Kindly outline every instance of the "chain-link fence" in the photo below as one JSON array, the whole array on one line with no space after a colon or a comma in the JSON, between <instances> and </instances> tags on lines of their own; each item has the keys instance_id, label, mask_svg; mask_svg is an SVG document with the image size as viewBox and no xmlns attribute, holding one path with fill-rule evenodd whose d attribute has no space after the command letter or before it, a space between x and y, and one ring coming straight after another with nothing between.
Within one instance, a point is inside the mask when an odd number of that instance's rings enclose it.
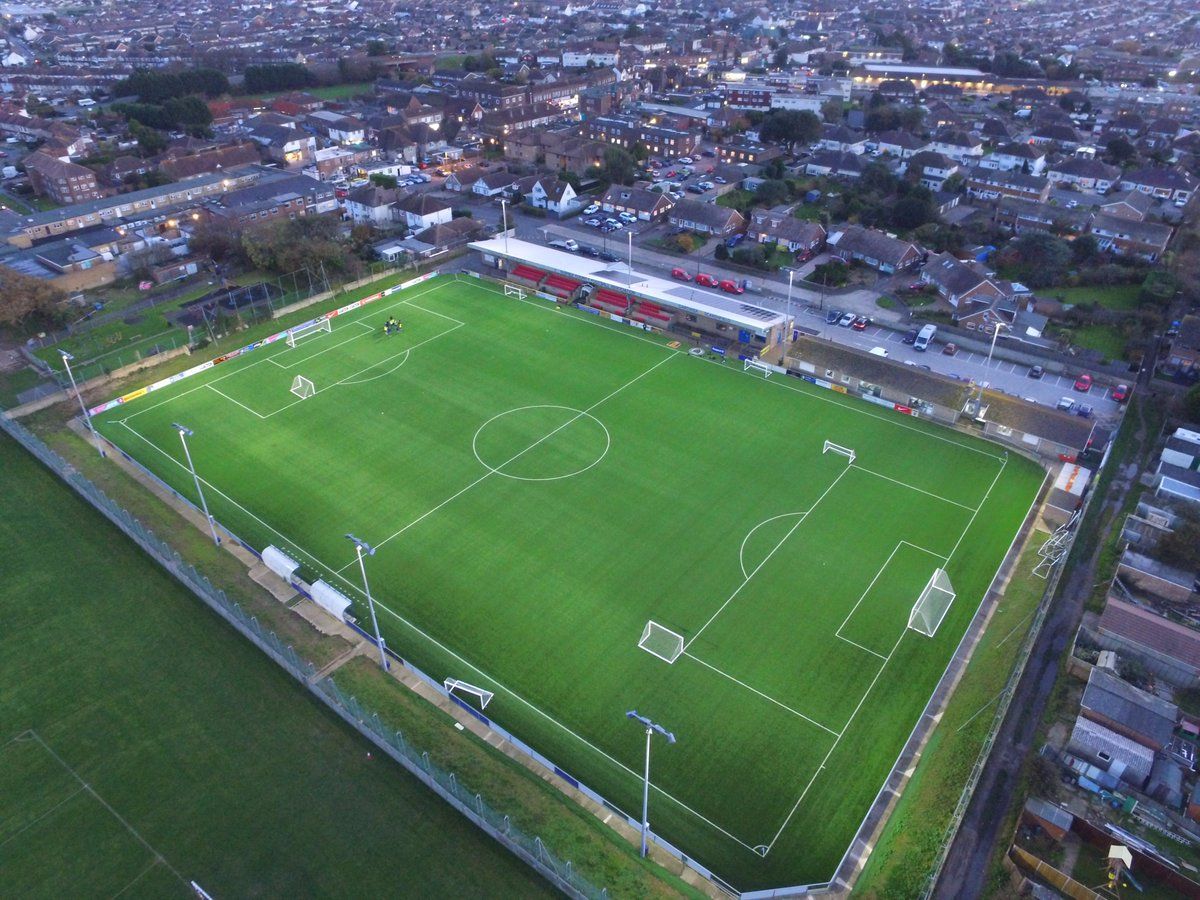
<instances>
[{"instance_id":1,"label":"chain-link fence","mask_svg":"<svg viewBox=\"0 0 1200 900\"><path fill-rule=\"evenodd\" d=\"M527 834L511 822L510 817L494 809L482 796L461 783L456 774L433 764L427 752L409 743L401 732L387 728L376 713L364 708L356 698L343 692L331 678L318 678L316 667L297 653L183 559L166 541L162 540L28 430L0 410L0 429L8 434L70 486L217 613L350 724L487 833L571 897L607 899L608 893L574 870L572 863L557 856L538 836Z\"/></svg>"}]
</instances>

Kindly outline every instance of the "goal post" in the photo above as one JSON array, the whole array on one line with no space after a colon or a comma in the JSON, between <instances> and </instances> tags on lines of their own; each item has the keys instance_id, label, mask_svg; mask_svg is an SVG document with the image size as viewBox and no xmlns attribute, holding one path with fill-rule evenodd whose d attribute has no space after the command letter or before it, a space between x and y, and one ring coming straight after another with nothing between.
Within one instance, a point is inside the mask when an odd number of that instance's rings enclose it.
<instances>
[{"instance_id":1,"label":"goal post","mask_svg":"<svg viewBox=\"0 0 1200 900\"><path fill-rule=\"evenodd\" d=\"M456 691L473 696L479 699L481 709L486 709L493 697L494 693L459 679L447 678L444 682L444 687L448 694L452 694Z\"/></svg>"},{"instance_id":2,"label":"goal post","mask_svg":"<svg viewBox=\"0 0 1200 900\"><path fill-rule=\"evenodd\" d=\"M683 636L651 620L647 622L637 646L642 649L670 664L677 660L684 650L684 640Z\"/></svg>"},{"instance_id":3,"label":"goal post","mask_svg":"<svg viewBox=\"0 0 1200 900\"><path fill-rule=\"evenodd\" d=\"M744 360L743 372L756 372L760 373L765 377L769 378L772 373L772 369L770 365L754 359L748 358Z\"/></svg>"},{"instance_id":4,"label":"goal post","mask_svg":"<svg viewBox=\"0 0 1200 900\"><path fill-rule=\"evenodd\" d=\"M332 327L332 320L325 317L288 329L286 341L289 347L294 349L299 341L306 337L322 332L331 333Z\"/></svg>"},{"instance_id":5,"label":"goal post","mask_svg":"<svg viewBox=\"0 0 1200 900\"><path fill-rule=\"evenodd\" d=\"M942 568L936 569L910 612L908 627L927 637L933 637L951 606L956 596L948 575Z\"/></svg>"},{"instance_id":6,"label":"goal post","mask_svg":"<svg viewBox=\"0 0 1200 900\"><path fill-rule=\"evenodd\" d=\"M855 463L856 455L853 449L839 445L833 442L826 440L823 447L823 454L833 452L844 456L848 458L850 464Z\"/></svg>"},{"instance_id":7,"label":"goal post","mask_svg":"<svg viewBox=\"0 0 1200 900\"><path fill-rule=\"evenodd\" d=\"M504 286L504 292L506 296L516 297L518 299L523 300L526 296L524 289L516 285L509 284L505 283Z\"/></svg>"},{"instance_id":8,"label":"goal post","mask_svg":"<svg viewBox=\"0 0 1200 900\"><path fill-rule=\"evenodd\" d=\"M294 379L290 391L300 399L306 399L312 396L317 392L312 381L305 377L297 375Z\"/></svg>"}]
</instances>

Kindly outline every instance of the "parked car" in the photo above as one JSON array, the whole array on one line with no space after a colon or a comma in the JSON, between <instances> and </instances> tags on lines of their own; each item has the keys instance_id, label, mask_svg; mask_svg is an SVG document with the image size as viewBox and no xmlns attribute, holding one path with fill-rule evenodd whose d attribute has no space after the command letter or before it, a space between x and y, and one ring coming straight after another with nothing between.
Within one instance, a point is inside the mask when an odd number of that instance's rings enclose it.
<instances>
[{"instance_id":1,"label":"parked car","mask_svg":"<svg viewBox=\"0 0 1200 900\"><path fill-rule=\"evenodd\" d=\"M1074 408L1075 404L1073 398L1064 396L1060 398L1056 405L1057 410L1069 412Z\"/></svg>"},{"instance_id":2,"label":"parked car","mask_svg":"<svg viewBox=\"0 0 1200 900\"><path fill-rule=\"evenodd\" d=\"M722 176L715 176L713 180L714 180L716 184L724 185L728 183L728 180Z\"/></svg>"},{"instance_id":3,"label":"parked car","mask_svg":"<svg viewBox=\"0 0 1200 900\"><path fill-rule=\"evenodd\" d=\"M958 349L956 343L950 342L945 344L943 351L943 355L953 356L956 354Z\"/></svg>"},{"instance_id":4,"label":"parked car","mask_svg":"<svg viewBox=\"0 0 1200 900\"><path fill-rule=\"evenodd\" d=\"M695 283L702 286L709 287L713 287L718 285L718 280L713 275L706 273L700 273L695 276Z\"/></svg>"},{"instance_id":5,"label":"parked car","mask_svg":"<svg viewBox=\"0 0 1200 900\"><path fill-rule=\"evenodd\" d=\"M685 165L691 165L694 161L692 157L688 156L678 158L677 162L681 163Z\"/></svg>"},{"instance_id":6,"label":"parked car","mask_svg":"<svg viewBox=\"0 0 1200 900\"><path fill-rule=\"evenodd\" d=\"M600 255L600 250L594 246L588 245L580 245L579 252L583 255L594 258L598 258Z\"/></svg>"},{"instance_id":7,"label":"parked car","mask_svg":"<svg viewBox=\"0 0 1200 900\"><path fill-rule=\"evenodd\" d=\"M1032 379L1041 379L1044 375L1044 367L1040 365L1033 365L1028 371L1028 377Z\"/></svg>"},{"instance_id":8,"label":"parked car","mask_svg":"<svg viewBox=\"0 0 1200 900\"><path fill-rule=\"evenodd\" d=\"M1075 405L1073 412L1078 416L1090 419L1094 413L1094 408L1086 404L1079 403Z\"/></svg>"},{"instance_id":9,"label":"parked car","mask_svg":"<svg viewBox=\"0 0 1200 900\"><path fill-rule=\"evenodd\" d=\"M1118 403L1123 403L1127 401L1129 397L1129 387L1125 384L1118 384L1113 390L1111 395L1113 400Z\"/></svg>"},{"instance_id":10,"label":"parked car","mask_svg":"<svg viewBox=\"0 0 1200 900\"><path fill-rule=\"evenodd\" d=\"M583 224L592 227L599 227L604 224L599 218L595 217L591 217L583 220Z\"/></svg>"},{"instance_id":11,"label":"parked car","mask_svg":"<svg viewBox=\"0 0 1200 900\"><path fill-rule=\"evenodd\" d=\"M848 312L842 315L838 322L839 327L850 327L854 322L856 318L855 314Z\"/></svg>"},{"instance_id":12,"label":"parked car","mask_svg":"<svg viewBox=\"0 0 1200 900\"><path fill-rule=\"evenodd\" d=\"M726 293L735 294L740 294L744 293L745 289L739 282L731 279L727 279L720 282L720 289Z\"/></svg>"},{"instance_id":13,"label":"parked car","mask_svg":"<svg viewBox=\"0 0 1200 900\"><path fill-rule=\"evenodd\" d=\"M677 267L672 269L671 276L677 280L686 281L691 281L691 275L682 268Z\"/></svg>"},{"instance_id":14,"label":"parked car","mask_svg":"<svg viewBox=\"0 0 1200 900\"><path fill-rule=\"evenodd\" d=\"M601 208L599 203L592 203L583 209L583 214L590 216L598 212Z\"/></svg>"},{"instance_id":15,"label":"parked car","mask_svg":"<svg viewBox=\"0 0 1200 900\"><path fill-rule=\"evenodd\" d=\"M841 310L830 310L825 317L826 324L837 324L843 314Z\"/></svg>"},{"instance_id":16,"label":"parked car","mask_svg":"<svg viewBox=\"0 0 1200 900\"><path fill-rule=\"evenodd\" d=\"M918 334L918 329L909 329L906 333L903 339L903 344L914 344Z\"/></svg>"},{"instance_id":17,"label":"parked car","mask_svg":"<svg viewBox=\"0 0 1200 900\"><path fill-rule=\"evenodd\" d=\"M925 290L926 286L924 282L920 281L916 281L911 283L907 286L909 291L917 292L921 292Z\"/></svg>"},{"instance_id":18,"label":"parked car","mask_svg":"<svg viewBox=\"0 0 1200 900\"><path fill-rule=\"evenodd\" d=\"M608 251L602 251L598 254L598 258L607 262L615 262L619 261L619 257Z\"/></svg>"},{"instance_id":19,"label":"parked car","mask_svg":"<svg viewBox=\"0 0 1200 900\"><path fill-rule=\"evenodd\" d=\"M706 149L701 152L701 156L711 158L716 157L716 152L710 149Z\"/></svg>"},{"instance_id":20,"label":"parked car","mask_svg":"<svg viewBox=\"0 0 1200 900\"><path fill-rule=\"evenodd\" d=\"M637 216L627 212L621 212L618 217L621 222L627 224L634 224L638 221Z\"/></svg>"},{"instance_id":21,"label":"parked car","mask_svg":"<svg viewBox=\"0 0 1200 900\"><path fill-rule=\"evenodd\" d=\"M1084 374L1077 377L1073 386L1076 391L1083 393L1089 392L1093 384L1092 376Z\"/></svg>"},{"instance_id":22,"label":"parked car","mask_svg":"<svg viewBox=\"0 0 1200 900\"><path fill-rule=\"evenodd\" d=\"M609 223L605 222L600 228L603 233L608 234L620 229L622 226L618 223Z\"/></svg>"},{"instance_id":23,"label":"parked car","mask_svg":"<svg viewBox=\"0 0 1200 900\"><path fill-rule=\"evenodd\" d=\"M730 249L734 248L744 240L746 234L740 233L735 233L726 240L726 247Z\"/></svg>"},{"instance_id":24,"label":"parked car","mask_svg":"<svg viewBox=\"0 0 1200 900\"><path fill-rule=\"evenodd\" d=\"M692 184L687 186L687 191L697 194L703 194L707 191L702 185L697 183L698 184Z\"/></svg>"},{"instance_id":25,"label":"parked car","mask_svg":"<svg viewBox=\"0 0 1200 900\"><path fill-rule=\"evenodd\" d=\"M853 330L858 331L864 331L871 321L868 317L860 315L856 317L852 325Z\"/></svg>"}]
</instances>

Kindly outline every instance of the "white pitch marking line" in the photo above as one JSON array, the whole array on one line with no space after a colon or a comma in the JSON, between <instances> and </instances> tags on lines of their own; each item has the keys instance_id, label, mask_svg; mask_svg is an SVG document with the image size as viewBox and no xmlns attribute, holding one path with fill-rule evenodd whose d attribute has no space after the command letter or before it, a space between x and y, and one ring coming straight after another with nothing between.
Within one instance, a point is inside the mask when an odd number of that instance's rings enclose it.
<instances>
[{"instance_id":1,"label":"white pitch marking line","mask_svg":"<svg viewBox=\"0 0 1200 900\"><path fill-rule=\"evenodd\" d=\"M433 514L457 498L535 448L610 399L642 379L664 364L680 355L676 350L668 356L583 410L494 468L489 467L488 471L456 492L446 499L377 544L377 550ZM339 574L355 564L351 562L337 570Z\"/></svg>"},{"instance_id":2,"label":"white pitch marking line","mask_svg":"<svg viewBox=\"0 0 1200 900\"><path fill-rule=\"evenodd\" d=\"M837 638L856 647L861 650L882 660L886 660L885 656L850 639L845 637L840 634L834 634Z\"/></svg>"},{"instance_id":3,"label":"white pitch marking line","mask_svg":"<svg viewBox=\"0 0 1200 900\"><path fill-rule=\"evenodd\" d=\"M261 419L265 419L269 416L260 413L221 391L210 383L207 386L208 389L245 410Z\"/></svg>"},{"instance_id":4,"label":"white pitch marking line","mask_svg":"<svg viewBox=\"0 0 1200 900\"><path fill-rule=\"evenodd\" d=\"M773 556L810 514L832 490L851 467L846 465L814 503L785 534L766 556L749 574L701 628L691 636L684 646L685 651L699 637L737 596L759 570L760 571Z\"/></svg>"},{"instance_id":5,"label":"white pitch marking line","mask_svg":"<svg viewBox=\"0 0 1200 900\"><path fill-rule=\"evenodd\" d=\"M763 526L780 519L795 516L803 516L807 515L807 511L803 512L793 512L785 513L771 517L760 522L753 526L746 534L739 549L739 564L744 579L750 577L746 570L744 560L744 552L746 545L754 533Z\"/></svg>"},{"instance_id":6,"label":"white pitch marking line","mask_svg":"<svg viewBox=\"0 0 1200 900\"><path fill-rule=\"evenodd\" d=\"M923 489L859 465L855 462L851 462L851 466L870 475L886 480L903 487L920 493L943 502L957 506L968 511L974 511L976 509L960 502L938 495Z\"/></svg>"},{"instance_id":7,"label":"white pitch marking line","mask_svg":"<svg viewBox=\"0 0 1200 900\"><path fill-rule=\"evenodd\" d=\"M689 658L717 674L731 681L813 725L836 737L839 733L819 722L732 676L720 669L685 651L682 655Z\"/></svg>"}]
</instances>

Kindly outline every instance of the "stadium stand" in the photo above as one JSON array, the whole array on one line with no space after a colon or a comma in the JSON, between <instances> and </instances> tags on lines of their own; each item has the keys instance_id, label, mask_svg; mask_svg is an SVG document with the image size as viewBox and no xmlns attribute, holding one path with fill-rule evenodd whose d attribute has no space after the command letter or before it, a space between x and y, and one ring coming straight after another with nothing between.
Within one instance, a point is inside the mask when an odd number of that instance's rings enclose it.
<instances>
[{"instance_id":1,"label":"stadium stand","mask_svg":"<svg viewBox=\"0 0 1200 900\"><path fill-rule=\"evenodd\" d=\"M623 315L628 311L630 304L629 298L625 295L609 289L600 289L589 299L590 305L603 310Z\"/></svg>"},{"instance_id":2,"label":"stadium stand","mask_svg":"<svg viewBox=\"0 0 1200 900\"><path fill-rule=\"evenodd\" d=\"M664 327L671 322L672 316L661 307L649 301L642 301L630 316L633 320L646 322L653 325Z\"/></svg>"},{"instance_id":3,"label":"stadium stand","mask_svg":"<svg viewBox=\"0 0 1200 900\"><path fill-rule=\"evenodd\" d=\"M571 298L581 286L582 282L557 274L551 273L546 278L542 287L547 292L563 298Z\"/></svg>"},{"instance_id":4,"label":"stadium stand","mask_svg":"<svg viewBox=\"0 0 1200 900\"><path fill-rule=\"evenodd\" d=\"M524 264L519 264L513 268L509 274L510 279L519 283L524 283L531 287L536 289L547 273L543 271Z\"/></svg>"}]
</instances>

